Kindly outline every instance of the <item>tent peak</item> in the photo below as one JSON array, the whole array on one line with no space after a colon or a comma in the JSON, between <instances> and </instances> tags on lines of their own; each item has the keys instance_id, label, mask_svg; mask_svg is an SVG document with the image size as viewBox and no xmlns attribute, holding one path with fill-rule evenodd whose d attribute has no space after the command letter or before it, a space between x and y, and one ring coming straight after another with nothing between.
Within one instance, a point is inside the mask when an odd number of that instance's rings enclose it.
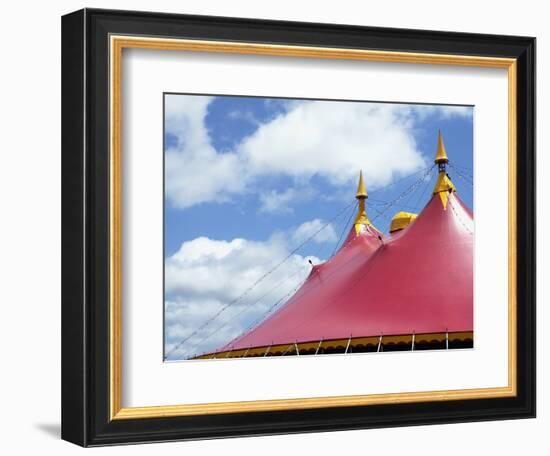
<instances>
[{"instance_id":1,"label":"tent peak","mask_svg":"<svg viewBox=\"0 0 550 456\"><path fill-rule=\"evenodd\" d=\"M438 130L438 139L436 156L434 162L439 165L440 165L440 168L445 165L449 162L442 136L441 131L442 130Z\"/></svg>"},{"instance_id":2,"label":"tent peak","mask_svg":"<svg viewBox=\"0 0 550 456\"><path fill-rule=\"evenodd\" d=\"M367 193L363 177L362 170L360 170L359 177L358 187L357 188L356 199L361 200L359 199L364 199L368 198L368 193Z\"/></svg>"},{"instance_id":3,"label":"tent peak","mask_svg":"<svg viewBox=\"0 0 550 456\"><path fill-rule=\"evenodd\" d=\"M363 227L371 225L366 212L365 201L368 197L368 195L364 181L362 171L360 171L359 175L359 179L356 196L355 197L358 201L358 212L354 224L355 230L357 235L363 231Z\"/></svg>"},{"instance_id":4,"label":"tent peak","mask_svg":"<svg viewBox=\"0 0 550 456\"><path fill-rule=\"evenodd\" d=\"M438 130L438 140L436 156L434 162L439 166L439 173L433 192L434 195L439 194L444 210L446 210L448 195L452 192L457 191L446 171L446 166L449 161L443 141L441 130Z\"/></svg>"},{"instance_id":5,"label":"tent peak","mask_svg":"<svg viewBox=\"0 0 550 456\"><path fill-rule=\"evenodd\" d=\"M439 173L433 193L434 195L439 194L442 204L444 209L446 209L449 194L456 191L455 187L451 180L444 170L439 172Z\"/></svg>"}]
</instances>

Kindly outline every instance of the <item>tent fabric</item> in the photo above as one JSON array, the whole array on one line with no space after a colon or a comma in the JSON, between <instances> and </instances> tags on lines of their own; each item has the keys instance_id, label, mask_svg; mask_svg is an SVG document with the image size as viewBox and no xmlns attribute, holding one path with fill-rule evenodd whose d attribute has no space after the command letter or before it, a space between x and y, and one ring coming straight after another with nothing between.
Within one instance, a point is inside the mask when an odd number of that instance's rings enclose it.
<instances>
[{"instance_id":1,"label":"tent fabric","mask_svg":"<svg viewBox=\"0 0 550 456\"><path fill-rule=\"evenodd\" d=\"M386 335L408 335L412 334L473 331L473 215L454 191L450 191L445 205L438 194L434 195L416 219L404 229L384 236L370 224L358 235L353 225L343 245L335 255L325 263L314 266L305 283L283 306L253 329L241 335L215 352L314 341Z\"/></svg>"}]
</instances>

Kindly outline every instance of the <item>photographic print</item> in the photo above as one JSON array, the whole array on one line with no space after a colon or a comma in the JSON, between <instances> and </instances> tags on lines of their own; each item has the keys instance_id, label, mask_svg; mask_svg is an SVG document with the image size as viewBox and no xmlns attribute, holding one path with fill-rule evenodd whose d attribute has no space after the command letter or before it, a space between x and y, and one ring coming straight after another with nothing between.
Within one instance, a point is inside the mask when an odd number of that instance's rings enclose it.
<instances>
[{"instance_id":1,"label":"photographic print","mask_svg":"<svg viewBox=\"0 0 550 456\"><path fill-rule=\"evenodd\" d=\"M535 38L141 12L84 9L64 16L62 23L62 206L62 438L79 445L90 446L509 419L535 417L535 267Z\"/></svg>"},{"instance_id":2,"label":"photographic print","mask_svg":"<svg viewBox=\"0 0 550 456\"><path fill-rule=\"evenodd\" d=\"M474 236L473 193L473 107L423 104L204 95L165 93L164 97L165 229L164 361L338 354L439 349L473 348L473 254Z\"/></svg>"}]
</instances>

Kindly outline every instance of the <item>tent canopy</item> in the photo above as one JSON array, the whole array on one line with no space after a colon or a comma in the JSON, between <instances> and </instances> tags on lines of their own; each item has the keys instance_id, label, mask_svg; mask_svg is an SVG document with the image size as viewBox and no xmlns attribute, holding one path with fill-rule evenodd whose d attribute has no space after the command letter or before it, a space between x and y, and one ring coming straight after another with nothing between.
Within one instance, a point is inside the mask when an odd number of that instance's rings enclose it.
<instances>
[{"instance_id":1,"label":"tent canopy","mask_svg":"<svg viewBox=\"0 0 550 456\"><path fill-rule=\"evenodd\" d=\"M440 135L435 163L439 165L439 174L431 199L416 218L411 217L406 226L385 236L372 225L366 214L365 202L368 197L361 174L356 197L359 202L358 214L344 243L337 253L325 263L314 266L308 278L298 291L280 308L257 326L214 352L213 355L253 349L257 353L275 346L295 345L296 352L304 344L330 340L354 340L392 336L458 333L469 335L473 332L473 215L461 200L445 170L447 159L442 139Z\"/></svg>"}]
</instances>

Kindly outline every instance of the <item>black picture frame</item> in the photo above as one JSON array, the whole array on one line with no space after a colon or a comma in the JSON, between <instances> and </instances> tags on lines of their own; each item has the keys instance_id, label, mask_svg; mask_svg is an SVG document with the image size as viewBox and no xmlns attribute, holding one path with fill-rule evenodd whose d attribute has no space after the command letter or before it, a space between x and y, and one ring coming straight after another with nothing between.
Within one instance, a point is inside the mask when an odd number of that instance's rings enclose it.
<instances>
[{"instance_id":1,"label":"black picture frame","mask_svg":"<svg viewBox=\"0 0 550 456\"><path fill-rule=\"evenodd\" d=\"M535 416L535 149L535 38L489 35L231 18L90 9L84 9L62 17L62 438L82 446L208 438L325 431L523 418ZM513 397L257 412L119 420L110 420L109 279L109 38L113 34L246 42L459 55L517 58L517 220L517 281L517 395Z\"/></svg>"}]
</instances>

